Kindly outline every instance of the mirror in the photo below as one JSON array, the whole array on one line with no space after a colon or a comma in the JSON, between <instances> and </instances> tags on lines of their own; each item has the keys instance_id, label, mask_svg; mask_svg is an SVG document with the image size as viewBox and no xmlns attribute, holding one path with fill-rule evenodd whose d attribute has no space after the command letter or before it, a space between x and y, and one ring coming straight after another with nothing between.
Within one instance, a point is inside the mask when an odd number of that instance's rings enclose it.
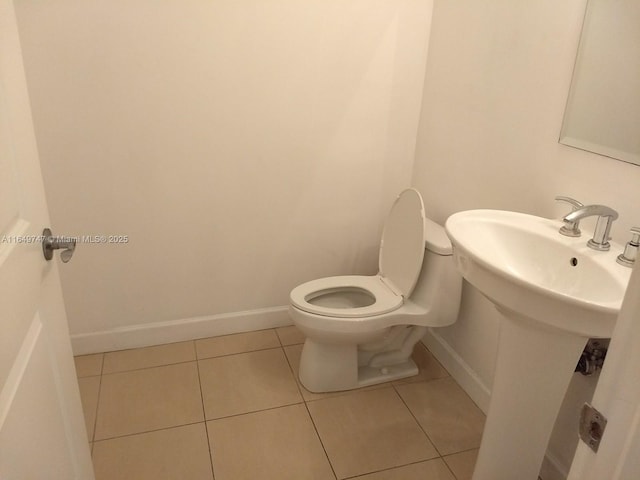
<instances>
[{"instance_id":1,"label":"mirror","mask_svg":"<svg viewBox=\"0 0 640 480\"><path fill-rule=\"evenodd\" d=\"M640 166L640 0L588 0L582 33L574 70L571 88L566 107L560 139L560 143L635 164Z\"/></svg>"}]
</instances>

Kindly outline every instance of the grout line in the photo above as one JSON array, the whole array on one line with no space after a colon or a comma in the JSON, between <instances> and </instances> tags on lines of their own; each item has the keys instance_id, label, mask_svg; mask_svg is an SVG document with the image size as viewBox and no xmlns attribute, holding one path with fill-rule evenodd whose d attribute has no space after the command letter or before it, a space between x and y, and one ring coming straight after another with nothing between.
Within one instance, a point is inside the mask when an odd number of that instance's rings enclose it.
<instances>
[{"instance_id":1,"label":"grout line","mask_svg":"<svg viewBox=\"0 0 640 480\"><path fill-rule=\"evenodd\" d=\"M425 429L420 423L409 406L407 404L402 396L396 387L404 385L411 385L411 383L406 384L393 385L395 391L397 395L403 403L414 419L421 430L422 430L429 441L433 446L439 458L445 465L455 479L459 479L458 478L453 471L445 459L445 455L440 452L435 443L434 443ZM457 452L446 455L448 456L468 451L474 450L476 449L468 449L460 452ZM440 379L429 379L423 382L426 383L436 380L442 380ZM420 382L414 382L417 383L422 383Z\"/></svg>"},{"instance_id":2,"label":"grout line","mask_svg":"<svg viewBox=\"0 0 640 480\"><path fill-rule=\"evenodd\" d=\"M303 393L302 388L303 388L297 377L297 376L288 356L287 355L285 350L285 346L280 347L290 370L290 372L296 384L298 391L303 402L304 403L306 404L306 400Z\"/></svg>"},{"instance_id":3,"label":"grout line","mask_svg":"<svg viewBox=\"0 0 640 480\"><path fill-rule=\"evenodd\" d=\"M197 359L217 358L219 356L226 356L243 353L249 353L252 351L257 351L264 350L281 347L282 345L279 337L277 333L276 328L265 328L267 329L253 330L249 331L217 336L200 338L193 339ZM266 332L268 331L272 331L278 341L278 345L272 347L268 347L260 348L256 350L248 350L227 354L210 357L198 357L197 348L196 342L200 341L204 341L212 339L222 339L226 337L238 336L248 334L259 332Z\"/></svg>"},{"instance_id":4,"label":"grout line","mask_svg":"<svg viewBox=\"0 0 640 480\"><path fill-rule=\"evenodd\" d=\"M325 456L334 476L334 478L338 478L334 467L329 456L323 441L320 435L314 419L310 412L309 408L306 402L304 402L305 411L306 410L315 432L322 448L325 454Z\"/></svg>"},{"instance_id":5,"label":"grout line","mask_svg":"<svg viewBox=\"0 0 640 480\"><path fill-rule=\"evenodd\" d=\"M457 480L459 478L458 477L450 466L446 460L447 457L449 457L463 453L474 451L479 449L477 446L476 448L472 448L449 454L441 456L441 458L446 466L452 474L455 479Z\"/></svg>"},{"instance_id":6,"label":"grout line","mask_svg":"<svg viewBox=\"0 0 640 480\"><path fill-rule=\"evenodd\" d=\"M158 368L177 365L194 362L198 359L192 359L190 360L185 360L154 365L134 368L104 373L103 372L102 376L107 376L120 374L137 371L153 369L154 368Z\"/></svg>"},{"instance_id":7,"label":"grout line","mask_svg":"<svg viewBox=\"0 0 640 480\"><path fill-rule=\"evenodd\" d=\"M250 414L254 414L269 411L301 404L305 402L300 401L299 402L289 403L272 407L265 408L257 410L248 411L246 412L227 415L221 417L205 419L206 422L209 422L221 420L237 417Z\"/></svg>"},{"instance_id":8,"label":"grout line","mask_svg":"<svg viewBox=\"0 0 640 480\"><path fill-rule=\"evenodd\" d=\"M392 385L395 393L399 398L402 402L418 426L423 432L431 444L434 448L439 458L442 458L442 454L437 447L428 434L425 429L421 424L411 409L407 404L402 396L398 391L395 385Z\"/></svg>"},{"instance_id":9,"label":"grout line","mask_svg":"<svg viewBox=\"0 0 640 480\"><path fill-rule=\"evenodd\" d=\"M361 478L365 477L372 474L386 472L402 468L407 466L419 464L434 461L441 460L441 457L436 457L431 459L421 460L411 462L404 464L372 471L351 476L345 478L340 480L349 480ZM454 478L458 479L457 478L454 474Z\"/></svg>"},{"instance_id":10,"label":"grout line","mask_svg":"<svg viewBox=\"0 0 640 480\"><path fill-rule=\"evenodd\" d=\"M440 458L446 467L450 472L452 475L454 479L458 480L458 477L446 461L444 457L440 457Z\"/></svg>"},{"instance_id":11,"label":"grout line","mask_svg":"<svg viewBox=\"0 0 640 480\"><path fill-rule=\"evenodd\" d=\"M448 457L459 454L469 452L476 450L479 450L479 447L473 447L475 448L470 448L455 452L446 454L442 456L443 459L447 457Z\"/></svg>"},{"instance_id":12,"label":"grout line","mask_svg":"<svg viewBox=\"0 0 640 480\"><path fill-rule=\"evenodd\" d=\"M204 421L190 422L188 423L170 426L153 429L137 432L124 434L111 437L104 438L93 441L96 443L118 439L123 438L152 433L184 427L189 426L196 425L204 423L206 424L206 420Z\"/></svg>"},{"instance_id":13,"label":"grout line","mask_svg":"<svg viewBox=\"0 0 640 480\"><path fill-rule=\"evenodd\" d=\"M162 366L172 365L181 363L185 363L196 360L202 360L242 354L279 348L283 346L278 335L274 328L269 328L258 330L211 337L207 337L190 340L185 340L174 342L165 343L143 347L136 347L125 349L104 352L100 352L86 355L102 355L101 374L108 375L130 371L140 370ZM179 344L191 342L193 346L193 350L194 358L189 360L184 360L156 365L152 365L148 366L131 368L121 370L106 372L103 371L105 358L107 354L125 352L129 351L149 349L162 346ZM199 357L196 345L196 341L217 338L215 339L258 332L273 330L279 345L258 348L219 355Z\"/></svg>"},{"instance_id":14,"label":"grout line","mask_svg":"<svg viewBox=\"0 0 640 480\"><path fill-rule=\"evenodd\" d=\"M111 353L117 353L127 351L147 349L151 349L151 348L169 345L173 345L181 343L194 342L201 340L205 340L213 338L221 338L252 333L265 331L269 330L273 330L276 335L275 328L281 328L279 327L271 327L257 330L251 330L243 332L234 333L209 337L205 337L197 338L189 340L180 340L176 341L137 347L123 348L116 350L112 350L101 352L90 353L79 355L73 355L76 356L84 356L97 354L101 354L105 355Z\"/></svg>"},{"instance_id":15,"label":"grout line","mask_svg":"<svg viewBox=\"0 0 640 480\"><path fill-rule=\"evenodd\" d=\"M476 448L471 448L448 454L441 457L447 467L451 472L456 479L458 479L458 477L448 463L446 459L446 458L463 453L465 453L479 450L479 447L474 447Z\"/></svg>"},{"instance_id":16,"label":"grout line","mask_svg":"<svg viewBox=\"0 0 640 480\"><path fill-rule=\"evenodd\" d=\"M104 368L105 358L107 354L127 351L147 349L159 346L169 345L189 342L189 340L185 341L174 342L144 347L139 347L114 351L96 353L92 355L102 354L102 359L100 373L96 375L89 375L87 376L110 375L133 371L142 370L159 367L173 365L195 361L206 360L245 354L256 352L276 349L291 346L302 345L304 342L291 344L283 345L280 339L274 329L264 329L259 331L274 330L279 343L279 345L263 347L218 355L208 356L198 356L197 348L195 344L198 340L205 340L211 338L220 338L228 336L240 335L253 332L245 332L214 337L208 337L201 339L190 340L193 344L193 359L185 360L146 366L123 369L114 371L104 372ZM85 377L76 377L80 379Z\"/></svg>"},{"instance_id":17,"label":"grout line","mask_svg":"<svg viewBox=\"0 0 640 480\"><path fill-rule=\"evenodd\" d=\"M198 359L196 343L196 340L191 340L192 348L193 357L197 360Z\"/></svg>"},{"instance_id":18,"label":"grout line","mask_svg":"<svg viewBox=\"0 0 640 480\"><path fill-rule=\"evenodd\" d=\"M276 346L274 347L267 347L254 350L251 350L215 356L198 358L197 352L194 352L194 358L192 359L165 363L154 365L144 366L103 373L100 375L112 375L130 372L175 365L206 360L211 360L217 358L221 358L258 352L262 351L273 350L283 347L279 346Z\"/></svg>"},{"instance_id":19,"label":"grout line","mask_svg":"<svg viewBox=\"0 0 640 480\"><path fill-rule=\"evenodd\" d=\"M318 393L319 395L323 395L322 397L305 400L307 402L316 402L351 395L375 391L391 387L393 386L392 381L369 385L348 390L344 390L322 393Z\"/></svg>"},{"instance_id":20,"label":"grout line","mask_svg":"<svg viewBox=\"0 0 640 480\"><path fill-rule=\"evenodd\" d=\"M200 392L201 400L202 411L203 415L205 431L209 455L211 472L214 479L215 479L215 475L213 461L213 455L208 429L206 412L205 410L204 397L201 378L200 373L199 363L200 362L196 361L196 365L198 376L198 383ZM192 341L194 350L194 354L196 349L195 345L195 341Z\"/></svg>"},{"instance_id":21,"label":"grout line","mask_svg":"<svg viewBox=\"0 0 640 480\"><path fill-rule=\"evenodd\" d=\"M304 406L324 453L328 463L336 480L338 478L333 465L327 452L326 448L318 431L318 429L312 415L311 415L307 401L304 397L302 390L302 386L298 379L292 366L289 358L284 350L284 346L282 346L283 353L285 356L285 358L296 383L298 390L303 401Z\"/></svg>"},{"instance_id":22,"label":"grout line","mask_svg":"<svg viewBox=\"0 0 640 480\"><path fill-rule=\"evenodd\" d=\"M283 347L280 345L275 345L277 346L265 347L256 349L230 353L219 355L210 356L204 357L198 357L196 353L196 359L199 361L204 360L208 360L227 357L252 353L270 350L274 350Z\"/></svg>"},{"instance_id":23,"label":"grout line","mask_svg":"<svg viewBox=\"0 0 640 480\"><path fill-rule=\"evenodd\" d=\"M92 444L95 443L96 429L97 429L100 400L102 385L102 377L103 377L102 373L104 366L104 360L105 356L103 352L102 359L100 367L100 376L98 387L97 397L95 409L95 415L93 425L93 431L90 439L89 440ZM93 445L90 452L93 453Z\"/></svg>"},{"instance_id":24,"label":"grout line","mask_svg":"<svg viewBox=\"0 0 640 480\"><path fill-rule=\"evenodd\" d=\"M284 345L282 339L278 333L276 328L273 328L274 332L277 338L281 348L282 348L286 345Z\"/></svg>"},{"instance_id":25,"label":"grout line","mask_svg":"<svg viewBox=\"0 0 640 480\"><path fill-rule=\"evenodd\" d=\"M144 346L125 348L114 350L110 350L102 352L96 352L105 355L113 353L118 353L128 351L137 350L152 349L152 348L178 344L183 343L192 342L196 340L177 340L179 341L160 343L162 344L155 344ZM78 356L84 356L83 354ZM93 355L89 353L88 355Z\"/></svg>"},{"instance_id":26,"label":"grout line","mask_svg":"<svg viewBox=\"0 0 640 480\"><path fill-rule=\"evenodd\" d=\"M215 418L207 418L206 413L205 414L205 421L213 421L240 416L242 415L262 412L304 403L304 396L303 396L288 358L282 346L258 350L259 351L276 350L276 349L280 350L285 359L290 369L290 371L299 393L299 401L265 408L227 415ZM225 357L256 352L254 351L248 351L250 352L245 352L227 355L224 355ZM222 358L220 357L210 357L202 360L208 360L214 358ZM199 363L201 360L198 360L198 365ZM199 365L198 370L199 372Z\"/></svg>"}]
</instances>

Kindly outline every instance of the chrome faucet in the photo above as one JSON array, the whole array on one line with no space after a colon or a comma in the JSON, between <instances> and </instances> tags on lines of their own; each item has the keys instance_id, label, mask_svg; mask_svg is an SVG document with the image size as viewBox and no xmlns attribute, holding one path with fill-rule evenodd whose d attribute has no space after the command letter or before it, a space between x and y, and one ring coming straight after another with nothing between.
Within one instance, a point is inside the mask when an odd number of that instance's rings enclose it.
<instances>
[{"instance_id":1,"label":"chrome faucet","mask_svg":"<svg viewBox=\"0 0 640 480\"><path fill-rule=\"evenodd\" d=\"M574 210L563 217L564 225L560 230L560 234L567 235L563 230L569 229L578 224L578 221L586 217L595 216L599 217L597 221L593 236L587 243L590 248L601 251L606 251L610 249L609 236L610 231L613 221L618 218L618 213L611 208L603 205L590 205L583 206Z\"/></svg>"},{"instance_id":2,"label":"chrome faucet","mask_svg":"<svg viewBox=\"0 0 640 480\"><path fill-rule=\"evenodd\" d=\"M566 236L573 237L581 237L581 231L579 227L579 220L572 222L567 222L560 228L560 233ZM564 196L556 196L554 200L566 202L572 206L572 211L578 210L580 208L584 207L584 204L570 197Z\"/></svg>"}]
</instances>

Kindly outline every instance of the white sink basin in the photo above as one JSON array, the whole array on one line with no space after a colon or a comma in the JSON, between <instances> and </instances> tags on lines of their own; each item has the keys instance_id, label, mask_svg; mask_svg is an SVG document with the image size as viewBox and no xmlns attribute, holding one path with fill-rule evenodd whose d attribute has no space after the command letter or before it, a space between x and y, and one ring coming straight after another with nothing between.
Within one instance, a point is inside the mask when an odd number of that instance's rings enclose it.
<instances>
[{"instance_id":1,"label":"white sink basin","mask_svg":"<svg viewBox=\"0 0 640 480\"><path fill-rule=\"evenodd\" d=\"M463 276L501 309L507 309L548 325L585 337L610 337L613 329L632 269L617 264L616 258L623 248L613 242L609 252L597 251L587 247L586 243L590 236L585 232L582 237L574 238L561 235L558 231L563 222L520 213L495 210L473 210L455 213L446 221L446 230L454 246L454 257Z\"/></svg>"},{"instance_id":2,"label":"white sink basin","mask_svg":"<svg viewBox=\"0 0 640 480\"><path fill-rule=\"evenodd\" d=\"M588 337L611 337L632 269L617 264L616 259L623 247L612 243L608 253L587 248L588 232L577 238L565 237L558 232L563 222L514 212L490 210L472 210L454 214L446 221L446 230L454 247L454 259L463 277L493 302L502 317L496 363L488 415L472 480L492 480L501 479L536 480L560 406Z\"/></svg>"}]
</instances>

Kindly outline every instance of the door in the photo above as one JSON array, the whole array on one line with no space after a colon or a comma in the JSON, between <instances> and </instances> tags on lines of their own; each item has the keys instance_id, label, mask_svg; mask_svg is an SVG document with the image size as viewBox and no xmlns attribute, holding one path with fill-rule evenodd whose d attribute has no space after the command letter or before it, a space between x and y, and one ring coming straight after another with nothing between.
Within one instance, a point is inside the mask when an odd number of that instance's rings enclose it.
<instances>
[{"instance_id":1,"label":"door","mask_svg":"<svg viewBox=\"0 0 640 480\"><path fill-rule=\"evenodd\" d=\"M94 478L59 281L56 258L49 262L44 259L39 237L44 227L48 226L48 217L36 146L12 0L0 0L0 480L89 480Z\"/></svg>"},{"instance_id":2,"label":"door","mask_svg":"<svg viewBox=\"0 0 640 480\"><path fill-rule=\"evenodd\" d=\"M593 452L584 443L580 442L567 480L637 480L640 476L640 265L636 265L632 273L603 368L591 404L608 419L597 454Z\"/></svg>"}]
</instances>

